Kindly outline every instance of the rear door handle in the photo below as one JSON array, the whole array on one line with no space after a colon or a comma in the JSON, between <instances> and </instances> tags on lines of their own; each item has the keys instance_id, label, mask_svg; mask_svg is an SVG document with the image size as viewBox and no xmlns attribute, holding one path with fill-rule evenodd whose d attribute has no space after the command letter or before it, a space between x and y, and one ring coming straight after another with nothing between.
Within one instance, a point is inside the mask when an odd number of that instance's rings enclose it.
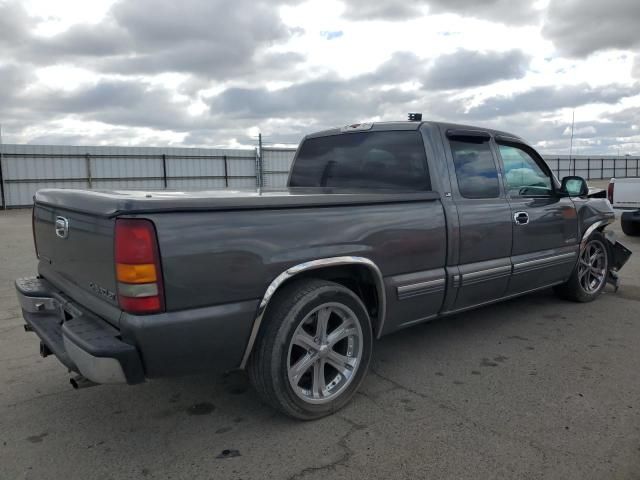
<instances>
[{"instance_id":1,"label":"rear door handle","mask_svg":"<svg viewBox=\"0 0 640 480\"><path fill-rule=\"evenodd\" d=\"M527 212L519 211L521 212L516 212L514 215L514 222L518 225L525 225L529 223L529 216Z\"/></svg>"}]
</instances>

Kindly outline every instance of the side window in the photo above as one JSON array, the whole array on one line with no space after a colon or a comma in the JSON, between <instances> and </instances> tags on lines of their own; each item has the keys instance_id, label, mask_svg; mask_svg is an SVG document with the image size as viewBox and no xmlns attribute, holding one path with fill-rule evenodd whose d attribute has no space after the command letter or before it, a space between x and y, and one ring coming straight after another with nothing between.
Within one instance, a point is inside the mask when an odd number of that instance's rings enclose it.
<instances>
[{"instance_id":1,"label":"side window","mask_svg":"<svg viewBox=\"0 0 640 480\"><path fill-rule=\"evenodd\" d=\"M552 192L551 180L549 176L525 150L514 146L506 145L499 145L499 150L504 165L505 177L505 181L508 192L511 196L549 196Z\"/></svg>"},{"instance_id":2,"label":"side window","mask_svg":"<svg viewBox=\"0 0 640 480\"><path fill-rule=\"evenodd\" d=\"M452 140L450 141L459 189L462 196L468 198L495 198L499 196L499 187L498 176L496 167L489 143L485 140Z\"/></svg>"},{"instance_id":3,"label":"side window","mask_svg":"<svg viewBox=\"0 0 640 480\"><path fill-rule=\"evenodd\" d=\"M424 145L419 131L371 131L318 137L305 140L300 147L291 171L289 186L296 187L369 188L413 190L418 191L430 190L431 186Z\"/></svg>"}]
</instances>

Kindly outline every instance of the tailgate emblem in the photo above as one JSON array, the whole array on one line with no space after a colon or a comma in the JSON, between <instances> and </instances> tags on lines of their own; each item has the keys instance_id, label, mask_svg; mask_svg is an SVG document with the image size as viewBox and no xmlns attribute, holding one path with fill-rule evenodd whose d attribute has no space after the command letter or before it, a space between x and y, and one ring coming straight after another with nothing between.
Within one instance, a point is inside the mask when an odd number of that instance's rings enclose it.
<instances>
[{"instance_id":1,"label":"tailgate emblem","mask_svg":"<svg viewBox=\"0 0 640 480\"><path fill-rule=\"evenodd\" d=\"M69 222L67 218L61 216L57 216L55 223L55 232L58 237L64 239L68 238L69 230Z\"/></svg>"}]
</instances>

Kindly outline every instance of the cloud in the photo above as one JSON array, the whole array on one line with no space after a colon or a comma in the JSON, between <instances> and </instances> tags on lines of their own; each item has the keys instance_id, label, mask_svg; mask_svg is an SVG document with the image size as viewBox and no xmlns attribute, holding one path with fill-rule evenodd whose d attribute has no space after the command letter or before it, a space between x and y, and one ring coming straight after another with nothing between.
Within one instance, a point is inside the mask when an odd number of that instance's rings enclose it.
<instances>
[{"instance_id":1,"label":"cloud","mask_svg":"<svg viewBox=\"0 0 640 480\"><path fill-rule=\"evenodd\" d=\"M29 16L22 5L15 1L10 1L0 0L0 52L7 51L11 48L22 43L30 34L30 29L38 22Z\"/></svg>"},{"instance_id":2,"label":"cloud","mask_svg":"<svg viewBox=\"0 0 640 480\"><path fill-rule=\"evenodd\" d=\"M519 134L547 150L565 149L567 124L561 109L591 105L584 111L598 120L576 122L575 139L594 149L606 149L618 142L640 150L640 110L635 106L640 96L640 50L611 59L619 83L596 88L580 82L578 72L588 72L590 84L607 83L607 63L599 73L592 63L601 57L564 62L557 55L583 56L605 48L638 48L634 25L638 2L612 0L604 8L592 0L569 0L569 8L555 0L547 7L537 8L546 2L495 0L451 0L381 1L345 0L344 19L329 15L320 32L311 27L307 34L298 27L307 23L297 19L317 7L301 0L181 0L117 0L95 24L76 22L60 33L39 34L73 20L60 9L61 22L52 21L29 2L0 0L0 117L8 140L73 143L150 144L182 142L186 145L253 145L255 132L260 130L268 141L296 143L305 133L351 122L405 119L408 111L423 112L425 119L481 124ZM382 22L354 25L353 21L379 20L397 22L447 13L487 20L459 28L453 15L422 20L441 43L435 49L431 43L407 43L395 37L406 25ZM534 25L558 48L553 56L537 28L512 29L515 40L495 38L498 22L517 26ZM359 36L381 39L363 51ZM625 85L628 70L639 82ZM378 61L380 65L367 73L358 73ZM280 9L286 4L302 4L297 9ZM514 79L503 90L494 84ZM397 51L398 45L409 45L405 51ZM542 55L559 62L550 65ZM437 51L454 52L435 57Z\"/></svg>"},{"instance_id":3,"label":"cloud","mask_svg":"<svg viewBox=\"0 0 640 480\"><path fill-rule=\"evenodd\" d=\"M631 86L613 84L603 87L590 87L587 83L560 87L547 86L536 87L524 92L508 96L497 96L488 98L479 105L468 110L467 114L469 118L480 119L511 115L524 112L536 112L553 111L558 109L591 104L615 104L623 98L640 94L640 84L637 83Z\"/></svg>"},{"instance_id":4,"label":"cloud","mask_svg":"<svg viewBox=\"0 0 640 480\"><path fill-rule=\"evenodd\" d=\"M133 80L103 80L95 84L82 87L70 92L46 93L39 99L33 99L40 107L42 111L56 115L79 115L85 120L102 122L113 125L147 127L180 131L195 126L195 120L187 114L188 103L172 100L172 93L164 88Z\"/></svg>"},{"instance_id":5,"label":"cloud","mask_svg":"<svg viewBox=\"0 0 640 480\"><path fill-rule=\"evenodd\" d=\"M38 113L32 109L30 103L25 101L27 87L36 79L30 69L23 65L11 64L0 64L0 120L6 133L9 129L21 129L29 122L40 120Z\"/></svg>"},{"instance_id":6,"label":"cloud","mask_svg":"<svg viewBox=\"0 0 640 480\"><path fill-rule=\"evenodd\" d=\"M428 7L428 14L454 13L464 16L490 20L495 22L517 24L537 23L538 13L532 6L533 2L528 0L416 0L412 1L402 0L344 0L346 7L344 15L350 20L375 20L400 21L412 19L423 15L423 8Z\"/></svg>"},{"instance_id":7,"label":"cloud","mask_svg":"<svg viewBox=\"0 0 640 480\"><path fill-rule=\"evenodd\" d=\"M33 75L29 73L26 68L13 64L0 65L0 112L5 108L16 103L16 97L20 92L26 88L29 83L33 80Z\"/></svg>"},{"instance_id":8,"label":"cloud","mask_svg":"<svg viewBox=\"0 0 640 480\"><path fill-rule=\"evenodd\" d=\"M638 122L640 118L640 108L627 111L603 113L597 121L576 121L574 131L574 154L578 145L578 154L595 154L612 153L612 146L628 145L631 152L640 148L640 126ZM569 154L571 122L554 118L546 118L543 114L532 112L525 112L506 117L496 117L480 121L484 126L513 133L520 136L533 145L541 152L552 154Z\"/></svg>"},{"instance_id":9,"label":"cloud","mask_svg":"<svg viewBox=\"0 0 640 480\"><path fill-rule=\"evenodd\" d=\"M640 46L640 36L638 32L640 13L640 2L633 0L563 0L561 1L552 1L549 6L545 23L542 31L545 37L551 40L562 54L574 57L585 57L596 51L610 49L631 49Z\"/></svg>"},{"instance_id":10,"label":"cloud","mask_svg":"<svg viewBox=\"0 0 640 480\"><path fill-rule=\"evenodd\" d=\"M84 122L100 122L117 127L142 127L160 130L184 131L202 125L206 126L208 119L195 117L188 114L188 104L184 101L175 101L171 91L145 82L131 79L125 80L103 80L68 91L41 87L25 89L26 82L31 80L24 72L14 67L0 67L0 81L5 87L0 93L0 119L11 129L22 129L40 124L65 119L78 119Z\"/></svg>"},{"instance_id":11,"label":"cloud","mask_svg":"<svg viewBox=\"0 0 640 480\"><path fill-rule=\"evenodd\" d=\"M356 80L347 81L331 78L323 78L295 84L289 87L271 91L265 88L230 88L210 100L211 113L216 114L240 116L244 118L264 118L306 116L310 118L330 118L341 119L371 117L382 113L384 105L407 101L414 98L415 94L394 89L384 91L367 88Z\"/></svg>"},{"instance_id":12,"label":"cloud","mask_svg":"<svg viewBox=\"0 0 640 480\"><path fill-rule=\"evenodd\" d=\"M596 135L597 131L594 125L588 124L584 126L574 126L573 131L573 135L585 138L586 137L592 137ZM569 136L572 134L572 130L571 126L567 126L562 134L565 136Z\"/></svg>"},{"instance_id":13,"label":"cloud","mask_svg":"<svg viewBox=\"0 0 640 480\"><path fill-rule=\"evenodd\" d=\"M481 52L465 50L460 50L452 54L437 57L430 69L423 78L423 87L436 90L467 88L486 85L502 80L521 78L526 74L530 58L519 50L512 50L505 52Z\"/></svg>"},{"instance_id":14,"label":"cloud","mask_svg":"<svg viewBox=\"0 0 640 480\"><path fill-rule=\"evenodd\" d=\"M361 75L358 79L361 83L368 86L373 85L382 85L397 84L416 79L416 74L418 76L422 75L428 66L427 62L411 52L405 51L399 51L393 53L390 58L377 67L373 72Z\"/></svg>"},{"instance_id":15,"label":"cloud","mask_svg":"<svg viewBox=\"0 0 640 480\"><path fill-rule=\"evenodd\" d=\"M255 71L265 63L266 49L291 38L298 31L289 28L282 22L274 5L266 0L235 0L232 7L224 0L147 0L121 1L115 3L104 19L96 25L76 24L63 32L46 38L35 35L23 27L36 21L26 15L24 9L14 2L3 3L0 19L0 42L4 39L5 48L13 50L13 56L40 65L67 63L86 66L107 73L128 74L153 74L171 72L201 75L213 79L223 79ZM291 53L270 58L279 62L276 68L289 68L303 59L302 55Z\"/></svg>"}]
</instances>

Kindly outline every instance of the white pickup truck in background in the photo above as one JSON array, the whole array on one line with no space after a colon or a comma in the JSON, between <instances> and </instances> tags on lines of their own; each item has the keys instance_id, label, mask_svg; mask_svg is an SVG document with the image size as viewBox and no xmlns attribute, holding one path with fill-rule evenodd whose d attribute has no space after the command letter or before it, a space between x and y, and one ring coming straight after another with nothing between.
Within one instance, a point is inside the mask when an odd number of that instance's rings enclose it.
<instances>
[{"instance_id":1,"label":"white pickup truck in background","mask_svg":"<svg viewBox=\"0 0 640 480\"><path fill-rule=\"evenodd\" d=\"M621 224L623 232L627 235L632 236L640 236L640 178L622 178L618 179L612 178L608 184L607 195L609 201L615 209L622 209L628 211L623 212L621 218Z\"/></svg>"}]
</instances>

